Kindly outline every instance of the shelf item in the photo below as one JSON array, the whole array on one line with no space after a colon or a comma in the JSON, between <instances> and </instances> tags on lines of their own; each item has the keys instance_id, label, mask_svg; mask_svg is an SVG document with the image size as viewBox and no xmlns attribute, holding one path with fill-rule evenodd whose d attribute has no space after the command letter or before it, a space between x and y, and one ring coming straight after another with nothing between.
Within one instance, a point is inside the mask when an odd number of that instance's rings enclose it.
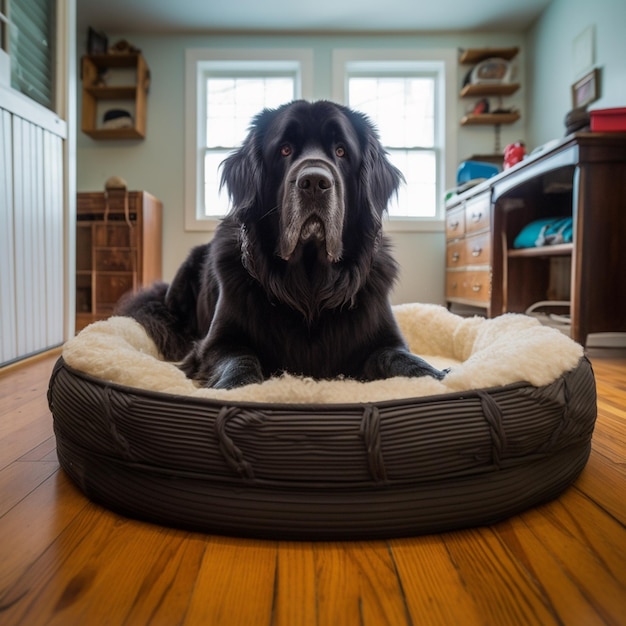
<instances>
[{"instance_id":1,"label":"shelf item","mask_svg":"<svg viewBox=\"0 0 626 626\"><path fill-rule=\"evenodd\" d=\"M126 203L126 192L121 190L108 192L108 202L103 192L77 194L76 277L76 331L80 330L90 323L110 316L118 300L126 293L148 285L161 278L162 203L146 191L130 191Z\"/></svg>"},{"instance_id":2,"label":"shelf item","mask_svg":"<svg viewBox=\"0 0 626 626\"><path fill-rule=\"evenodd\" d=\"M512 124L520 119L520 114L516 112L510 113L495 113L473 114L465 115L461 120L461 126L472 125L491 125Z\"/></svg>"},{"instance_id":3,"label":"shelf item","mask_svg":"<svg viewBox=\"0 0 626 626\"><path fill-rule=\"evenodd\" d=\"M487 48L467 49L462 51L459 60L460 63L466 65L471 65L490 58L500 58L510 60L514 58L519 52L519 47L507 47L505 48Z\"/></svg>"},{"instance_id":4,"label":"shelf item","mask_svg":"<svg viewBox=\"0 0 626 626\"><path fill-rule=\"evenodd\" d=\"M589 333L626 332L626 291L621 288L620 277L626 275L626 249L622 244L626 236L626 133L576 133L556 142L505 171L450 199L446 206L446 299L449 304L471 305L483 310L490 318L509 312L523 313L537 301L571 301L571 337L585 346ZM550 217L570 217L574 218L574 243L515 249L512 243L523 228L534 221Z\"/></svg>"},{"instance_id":5,"label":"shelf item","mask_svg":"<svg viewBox=\"0 0 626 626\"><path fill-rule=\"evenodd\" d=\"M144 139L146 134L146 120L147 96L150 80L150 72L142 54L104 54L100 55L88 55L82 58L82 130L94 139ZM104 110L103 105L107 103L114 107L127 108L132 118L131 126L123 128L103 128L101 121ZM115 78L124 77L124 73L133 76L126 84L111 84L105 81L117 82Z\"/></svg>"}]
</instances>

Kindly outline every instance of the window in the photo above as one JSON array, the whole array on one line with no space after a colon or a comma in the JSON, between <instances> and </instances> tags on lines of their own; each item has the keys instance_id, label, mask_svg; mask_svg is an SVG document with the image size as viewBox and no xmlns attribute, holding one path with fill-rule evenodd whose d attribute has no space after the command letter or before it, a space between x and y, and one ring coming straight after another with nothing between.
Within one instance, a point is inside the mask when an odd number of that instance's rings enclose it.
<instances>
[{"instance_id":1,"label":"window","mask_svg":"<svg viewBox=\"0 0 626 626\"><path fill-rule=\"evenodd\" d=\"M339 50L334 54L335 98L342 97L349 106L368 115L379 131L381 141L388 153L390 161L402 171L406 181L389 205L389 216L391 221L423 222L427 220L441 220L446 177L452 151L446 144L445 125L449 113L446 109L446 86L453 85L456 77L446 76L447 63L452 70L455 60L449 52L390 51L379 53L354 50Z\"/></svg>"},{"instance_id":2,"label":"window","mask_svg":"<svg viewBox=\"0 0 626 626\"><path fill-rule=\"evenodd\" d=\"M297 98L310 98L311 53L303 50L261 51L243 51L189 50L187 54L187 103L196 103L195 111L188 111L187 119L186 208L186 227L189 231L210 229L228 210L227 190L219 190L220 164L229 153L240 145L244 139L253 116L266 107L273 108Z\"/></svg>"},{"instance_id":3,"label":"window","mask_svg":"<svg viewBox=\"0 0 626 626\"><path fill-rule=\"evenodd\" d=\"M55 107L55 31L56 0L0 0L0 46L10 56L10 86L52 111Z\"/></svg>"}]
</instances>

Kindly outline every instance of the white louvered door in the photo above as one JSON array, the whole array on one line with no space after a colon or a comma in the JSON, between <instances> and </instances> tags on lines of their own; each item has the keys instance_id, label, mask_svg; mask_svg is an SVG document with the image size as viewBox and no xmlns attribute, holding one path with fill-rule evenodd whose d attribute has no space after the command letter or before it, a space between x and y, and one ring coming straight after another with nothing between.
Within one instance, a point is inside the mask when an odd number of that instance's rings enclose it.
<instances>
[{"instance_id":1,"label":"white louvered door","mask_svg":"<svg viewBox=\"0 0 626 626\"><path fill-rule=\"evenodd\" d=\"M61 344L64 338L63 166L62 138L54 133L5 110L1 110L0 153L0 170L2 178L2 190L0 194L0 275L1 319L0 364Z\"/></svg>"}]
</instances>

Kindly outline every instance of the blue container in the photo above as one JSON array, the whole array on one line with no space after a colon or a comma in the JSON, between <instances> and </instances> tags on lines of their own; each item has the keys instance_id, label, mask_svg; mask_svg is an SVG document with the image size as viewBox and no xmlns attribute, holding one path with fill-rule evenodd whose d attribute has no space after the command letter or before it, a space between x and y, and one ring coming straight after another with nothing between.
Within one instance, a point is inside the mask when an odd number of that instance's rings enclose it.
<instances>
[{"instance_id":1,"label":"blue container","mask_svg":"<svg viewBox=\"0 0 626 626\"><path fill-rule=\"evenodd\" d=\"M464 161L459 166L457 172L457 185L476 179L486 179L496 175L500 170L497 166L490 163L475 161Z\"/></svg>"}]
</instances>

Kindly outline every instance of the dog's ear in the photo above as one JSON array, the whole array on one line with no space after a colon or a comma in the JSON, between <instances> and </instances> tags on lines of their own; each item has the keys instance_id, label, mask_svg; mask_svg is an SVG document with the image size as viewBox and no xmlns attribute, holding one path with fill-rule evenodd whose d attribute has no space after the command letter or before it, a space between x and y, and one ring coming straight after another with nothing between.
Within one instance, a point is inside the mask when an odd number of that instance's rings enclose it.
<instances>
[{"instance_id":1,"label":"dog's ear","mask_svg":"<svg viewBox=\"0 0 626 626\"><path fill-rule=\"evenodd\" d=\"M260 140L257 129L253 124L249 133L240 148L226 158L222 164L221 182L220 187L226 186L231 200L231 212L242 216L256 204L261 195L263 176L263 162L261 154Z\"/></svg>"},{"instance_id":2,"label":"dog's ear","mask_svg":"<svg viewBox=\"0 0 626 626\"><path fill-rule=\"evenodd\" d=\"M388 202L404 180L402 173L389 162L386 152L380 141L376 128L366 115L344 108L361 139L362 159L360 175L362 187L366 201L376 222L380 224L384 212L387 208Z\"/></svg>"},{"instance_id":3,"label":"dog's ear","mask_svg":"<svg viewBox=\"0 0 626 626\"><path fill-rule=\"evenodd\" d=\"M397 193L399 186L404 180L402 173L388 161L387 154L374 131L370 130L366 147L364 152L362 166L362 180L365 185L370 206L373 212L380 217L386 209L389 201L394 193Z\"/></svg>"}]
</instances>

